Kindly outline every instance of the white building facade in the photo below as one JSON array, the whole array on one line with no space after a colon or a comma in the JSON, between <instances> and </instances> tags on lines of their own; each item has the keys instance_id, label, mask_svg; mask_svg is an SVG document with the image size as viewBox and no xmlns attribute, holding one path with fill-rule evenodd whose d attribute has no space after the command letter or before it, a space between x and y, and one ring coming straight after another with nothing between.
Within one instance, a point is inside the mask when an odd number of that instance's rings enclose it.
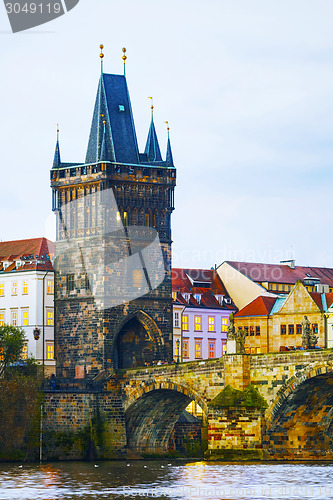
<instances>
[{"instance_id":1,"label":"white building facade","mask_svg":"<svg viewBox=\"0 0 333 500\"><path fill-rule=\"evenodd\" d=\"M13 241L0 243L0 325L7 324L24 328L26 340L24 348L23 359L32 355L40 364L44 362L45 374L55 373L54 346L54 273L51 260L54 250L54 244L42 237L37 239ZM34 332L39 338L35 341Z\"/></svg>"}]
</instances>

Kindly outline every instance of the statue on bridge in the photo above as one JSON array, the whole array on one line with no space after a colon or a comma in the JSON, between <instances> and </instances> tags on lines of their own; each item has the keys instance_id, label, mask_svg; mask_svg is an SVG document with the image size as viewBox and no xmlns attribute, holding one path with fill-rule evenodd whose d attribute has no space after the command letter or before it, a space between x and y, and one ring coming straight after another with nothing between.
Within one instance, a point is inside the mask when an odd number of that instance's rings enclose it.
<instances>
[{"instance_id":1,"label":"statue on bridge","mask_svg":"<svg viewBox=\"0 0 333 500\"><path fill-rule=\"evenodd\" d=\"M318 341L318 337L313 330L310 325L310 321L309 321L307 316L304 316L304 319L302 323L302 346L306 349L314 349Z\"/></svg>"},{"instance_id":2,"label":"statue on bridge","mask_svg":"<svg viewBox=\"0 0 333 500\"><path fill-rule=\"evenodd\" d=\"M227 340L236 340L237 335L236 334L236 330L234 324L234 319L233 314L230 314L229 319L229 324L227 332Z\"/></svg>"},{"instance_id":3,"label":"statue on bridge","mask_svg":"<svg viewBox=\"0 0 333 500\"><path fill-rule=\"evenodd\" d=\"M236 331L234 324L234 318L232 313L229 317L229 326L227 332L227 354L245 354L245 342L246 332L242 329Z\"/></svg>"}]
</instances>

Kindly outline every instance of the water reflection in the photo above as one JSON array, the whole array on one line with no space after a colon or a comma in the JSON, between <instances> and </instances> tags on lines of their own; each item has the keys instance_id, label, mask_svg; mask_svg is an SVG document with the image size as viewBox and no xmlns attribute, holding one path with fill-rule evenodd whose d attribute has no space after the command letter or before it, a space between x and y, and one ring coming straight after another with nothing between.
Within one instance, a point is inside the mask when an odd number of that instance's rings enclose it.
<instances>
[{"instance_id":1,"label":"water reflection","mask_svg":"<svg viewBox=\"0 0 333 500\"><path fill-rule=\"evenodd\" d=\"M93 499L129 500L143 498L191 500L197 499L222 500L297 500L316 499L324 500L333 499L333 465L329 463L264 463L240 464L234 463L145 461L125 462L111 462L88 463L75 462L34 465L0 464L0 499L7 500L20 499L24 500Z\"/></svg>"}]
</instances>

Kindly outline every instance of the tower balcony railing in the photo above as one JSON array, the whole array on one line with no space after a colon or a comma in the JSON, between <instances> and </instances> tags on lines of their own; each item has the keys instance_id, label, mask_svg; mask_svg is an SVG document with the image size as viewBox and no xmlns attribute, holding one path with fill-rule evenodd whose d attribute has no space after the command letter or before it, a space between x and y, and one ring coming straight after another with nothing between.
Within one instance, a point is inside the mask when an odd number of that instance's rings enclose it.
<instances>
[{"instance_id":1,"label":"tower balcony railing","mask_svg":"<svg viewBox=\"0 0 333 500\"><path fill-rule=\"evenodd\" d=\"M83 180L110 179L122 181L146 181L157 182L163 184L175 184L176 178L175 169L160 167L159 168L152 166L147 167L126 165L121 165L110 163L95 163L97 164L77 165L64 165L58 169L51 169L51 181L53 186L56 183L62 184L65 179L68 183L69 179L74 184Z\"/></svg>"}]
</instances>

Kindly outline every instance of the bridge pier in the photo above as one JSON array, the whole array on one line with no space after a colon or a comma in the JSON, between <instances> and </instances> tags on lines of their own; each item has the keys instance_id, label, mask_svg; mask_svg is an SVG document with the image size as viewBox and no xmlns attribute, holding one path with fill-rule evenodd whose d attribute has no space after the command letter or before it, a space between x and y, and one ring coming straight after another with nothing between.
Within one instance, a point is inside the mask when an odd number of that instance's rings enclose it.
<instances>
[{"instance_id":1,"label":"bridge pier","mask_svg":"<svg viewBox=\"0 0 333 500\"><path fill-rule=\"evenodd\" d=\"M209 409L208 418L208 449L204 457L211 460L261 460L263 457L263 437L265 425L264 417L267 404L254 387L250 385L242 391L233 388L229 384L218 396L208 404Z\"/></svg>"}]
</instances>

